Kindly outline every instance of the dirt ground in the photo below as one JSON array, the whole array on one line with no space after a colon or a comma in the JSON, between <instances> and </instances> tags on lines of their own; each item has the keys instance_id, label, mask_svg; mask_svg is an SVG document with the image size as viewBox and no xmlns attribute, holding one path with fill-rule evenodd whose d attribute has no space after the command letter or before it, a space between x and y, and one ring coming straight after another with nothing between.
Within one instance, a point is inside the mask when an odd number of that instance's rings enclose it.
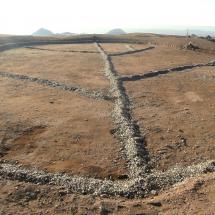
<instances>
[{"instance_id":1,"label":"dirt ground","mask_svg":"<svg viewBox=\"0 0 215 215\"><path fill-rule=\"evenodd\" d=\"M0 191L0 214L8 215L19 214L25 215L34 214L44 214L81 215L109 214L118 215L159 215L163 214L167 215L178 214L201 214L210 215L214 214L215 208L214 202L215 196L215 174L211 172L211 174L188 180L167 191L160 193L156 196L143 199L137 199L131 200L124 198L105 198L86 195L71 194L66 190L60 187L55 187L47 185L36 185L28 184L16 181L9 181L2 179L0 181L1 190Z\"/></svg>"},{"instance_id":2,"label":"dirt ground","mask_svg":"<svg viewBox=\"0 0 215 215\"><path fill-rule=\"evenodd\" d=\"M136 50L148 48L150 45L148 44L131 44L130 46L134 49Z\"/></svg>"},{"instance_id":3,"label":"dirt ground","mask_svg":"<svg viewBox=\"0 0 215 215\"><path fill-rule=\"evenodd\" d=\"M135 34L127 35L127 37L134 38L139 42L147 44L152 44L160 46L173 47L178 48L182 48L187 44L190 42L191 42L196 45L202 49L211 50L215 50L215 43L211 41L208 41L207 39L194 36L186 37L182 36L166 35L159 35L147 33L143 34Z\"/></svg>"},{"instance_id":4,"label":"dirt ground","mask_svg":"<svg viewBox=\"0 0 215 215\"><path fill-rule=\"evenodd\" d=\"M129 51L130 50L129 45L131 44L119 43L103 43L102 45L101 43L102 48L108 53L123 52Z\"/></svg>"},{"instance_id":5,"label":"dirt ground","mask_svg":"<svg viewBox=\"0 0 215 215\"><path fill-rule=\"evenodd\" d=\"M1 159L8 160L14 160L26 165L35 166L41 169L53 172L67 172L71 174L79 175L92 176L100 178L111 177L116 178L121 174L125 174L124 162L119 155L120 148L116 141L111 134L111 131L114 127L110 119L111 104L105 101L97 101L76 95L78 94L48 88L31 83L17 81L5 78L0 78L0 99L1 103L0 114L0 138L6 149L1 151Z\"/></svg>"},{"instance_id":6,"label":"dirt ground","mask_svg":"<svg viewBox=\"0 0 215 215\"><path fill-rule=\"evenodd\" d=\"M88 43L84 44L67 44L53 45L49 45L35 46L36 48L51 49L61 51L89 51L96 52L98 51L95 46L95 45L91 43Z\"/></svg>"},{"instance_id":7,"label":"dirt ground","mask_svg":"<svg viewBox=\"0 0 215 215\"><path fill-rule=\"evenodd\" d=\"M149 47L149 44L137 44L121 43L122 44L118 43L101 43L102 48L109 54L111 54L121 52L133 51L135 50L144 49Z\"/></svg>"},{"instance_id":8,"label":"dirt ground","mask_svg":"<svg viewBox=\"0 0 215 215\"><path fill-rule=\"evenodd\" d=\"M105 78L103 74L103 62L99 54L95 53L85 54L87 53L72 53L44 51L38 50L33 50L25 48L21 48L0 53L0 71L2 71L38 77L43 79L47 79L67 84L76 85L94 90L102 89L104 92L108 92L109 82ZM64 48L65 45L59 45L59 47ZM80 48L84 46L82 45Z\"/></svg>"},{"instance_id":9,"label":"dirt ground","mask_svg":"<svg viewBox=\"0 0 215 215\"><path fill-rule=\"evenodd\" d=\"M140 129L140 136L145 138L150 160L150 171L158 171L162 172L176 166L185 167L215 158L214 140L215 136L215 99L214 95L215 87L215 67L203 67L181 72L177 72L140 80L123 81L124 89L120 89L124 94L119 96L127 96L131 104L122 104L113 97L109 101L92 98L77 93L33 83L28 80L16 80L12 77L0 77L0 163L5 161L13 163L21 164L28 169L36 168L49 173L66 173L70 176L79 176L94 179L110 179L117 183L126 183L130 178L128 165L130 161L126 158L125 148L119 140L117 126L113 114L113 108L117 114L122 112L126 115L129 110L129 116L134 124L134 129ZM104 215L108 214L131 215L156 214L202 214L213 215L215 210L215 174L206 172L174 185L165 190L153 190L142 198L131 199L117 196L108 197L104 194L100 196L85 194L71 193L71 189L48 183L44 185L22 180L6 179L6 175L0 175L0 214L4 215L21 214L94 214ZM81 87L106 93L111 93L109 81L104 72L105 62L95 45L91 44L47 45L35 47L46 49L53 49L54 51L21 48L0 52L0 71L31 76L55 81L69 85L77 85ZM121 37L144 42L144 44L118 43L100 43L108 54L146 48L153 44L156 48L144 52L112 57L112 62L115 68L116 76L142 74L150 71L198 63L207 63L215 60L215 56L211 51L215 50L215 43L210 42L205 39L154 35L150 34L136 34ZM202 48L205 52L198 52L181 49L190 40ZM99 53L82 53L62 52L71 50L80 51L95 51ZM112 84L117 84L116 79Z\"/></svg>"},{"instance_id":10,"label":"dirt ground","mask_svg":"<svg viewBox=\"0 0 215 215\"><path fill-rule=\"evenodd\" d=\"M115 68L119 74L124 75L144 74L145 73L156 70L167 69L173 67L201 63L207 63L215 59L214 54L208 54L185 50L175 49L177 48L161 47L159 46L154 49L136 54L121 56L116 56L112 57Z\"/></svg>"},{"instance_id":11,"label":"dirt ground","mask_svg":"<svg viewBox=\"0 0 215 215\"><path fill-rule=\"evenodd\" d=\"M144 80L131 82L126 82L126 88L132 101L134 117L137 120L142 132L146 135L147 146L154 160L154 164L159 169L165 170L176 164L184 165L188 165L192 163L197 163L209 159L213 159L215 150L214 146L215 132L214 134L215 122L215 117L214 113L215 107L214 89L215 90L214 80L215 69L210 67L205 67L182 73L174 73Z\"/></svg>"}]
</instances>

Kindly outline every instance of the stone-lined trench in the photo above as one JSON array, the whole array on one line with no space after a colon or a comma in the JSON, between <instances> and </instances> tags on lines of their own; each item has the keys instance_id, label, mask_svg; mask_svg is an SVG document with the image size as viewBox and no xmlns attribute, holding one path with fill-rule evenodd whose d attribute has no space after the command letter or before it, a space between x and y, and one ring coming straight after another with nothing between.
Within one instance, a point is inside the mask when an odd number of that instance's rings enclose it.
<instances>
[{"instance_id":1,"label":"stone-lined trench","mask_svg":"<svg viewBox=\"0 0 215 215\"><path fill-rule=\"evenodd\" d=\"M89 91L83 88L75 86L69 86L48 80L21 75L3 72L0 72L0 76L21 80L29 81L48 86L78 93L84 96L98 99L113 100L113 107L112 116L116 127L116 131L114 134L118 139L123 149L124 154L128 161L128 171L129 179L116 181L88 178L73 176L69 176L65 174L53 174L38 170L34 168L30 169L26 169L21 165L2 161L0 164L0 177L12 180L16 180L38 184L48 184L60 186L67 188L71 192L75 192L83 194L87 194L111 196L124 196L129 198L146 196L153 191L153 193L167 188L174 184L182 181L187 178L195 176L204 173L215 171L215 162L214 160L186 167L176 167L163 172L155 171L149 167L150 154L147 150L144 137L140 133L139 128L135 122L132 115L129 98L123 85L123 81L133 81L151 77L171 72L188 70L196 67L209 66L215 66L215 62L210 62L206 64L187 65L170 69L151 72L143 75L138 75L122 77L118 75L112 62L112 56L116 56L113 54L107 54L99 43L95 42L95 45L100 53L104 61L104 75L108 78L110 85L110 95L104 95L99 92ZM116 54L120 55L136 53L136 50ZM148 49L140 50L143 51L153 49L149 47Z\"/></svg>"}]
</instances>

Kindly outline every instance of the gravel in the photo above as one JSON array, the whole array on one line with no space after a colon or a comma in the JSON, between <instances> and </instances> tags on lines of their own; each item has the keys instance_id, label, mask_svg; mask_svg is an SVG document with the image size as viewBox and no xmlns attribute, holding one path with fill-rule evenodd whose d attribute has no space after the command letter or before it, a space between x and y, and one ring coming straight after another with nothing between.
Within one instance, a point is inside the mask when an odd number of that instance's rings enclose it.
<instances>
[{"instance_id":1,"label":"gravel","mask_svg":"<svg viewBox=\"0 0 215 215\"><path fill-rule=\"evenodd\" d=\"M130 107L130 103L127 95L124 88L123 83L119 78L112 62L111 56L106 54L106 53L100 45L101 44L95 43L102 56L104 60L105 64L105 69L104 71L107 78L109 79L112 96L115 98L114 103L114 107L112 115L117 129L117 135L124 148L125 153L129 162L129 174L130 178L134 178L140 175L145 175L149 159L148 152L145 147L144 137L141 137L139 129L132 118Z\"/></svg>"},{"instance_id":2,"label":"gravel","mask_svg":"<svg viewBox=\"0 0 215 215\"><path fill-rule=\"evenodd\" d=\"M2 161L0 164L0 178L12 180L16 180L25 182L29 182L34 184L38 184L42 185L47 184L54 186L60 186L68 190L69 193L91 194L97 196L109 197L110 196L123 196L129 198L139 197L143 197L147 195L152 195L152 191L157 194L157 191L163 190L177 183L182 181L187 178L196 176L203 173L211 172L215 171L215 160L213 160L195 165L184 167L176 167L165 172L155 172L150 174L146 177L139 177L128 180L120 181L103 180L91 178L82 177L74 176L70 176L66 174L62 174L58 173L55 174L37 170L36 168L32 169L26 169L21 165Z\"/></svg>"}]
</instances>

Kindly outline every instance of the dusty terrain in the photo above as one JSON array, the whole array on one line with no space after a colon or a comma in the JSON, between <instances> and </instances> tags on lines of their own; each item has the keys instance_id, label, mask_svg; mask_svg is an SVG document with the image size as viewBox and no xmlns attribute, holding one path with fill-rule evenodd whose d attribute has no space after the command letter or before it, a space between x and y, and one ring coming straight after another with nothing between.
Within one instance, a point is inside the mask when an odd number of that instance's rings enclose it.
<instances>
[{"instance_id":1,"label":"dusty terrain","mask_svg":"<svg viewBox=\"0 0 215 215\"><path fill-rule=\"evenodd\" d=\"M201 63L206 63L210 61L214 60L214 54L209 54L197 52L198 53L188 50L183 50L175 48L163 47L159 46L151 50L136 54L121 56L117 56L113 58L113 62L117 71L122 75L126 75L143 74L148 72L157 70L166 69L183 65L187 65Z\"/></svg>"},{"instance_id":2,"label":"dusty terrain","mask_svg":"<svg viewBox=\"0 0 215 215\"><path fill-rule=\"evenodd\" d=\"M97 197L89 195L70 194L68 191L61 187L54 187L46 185L40 185L28 184L16 181L9 181L2 179L0 181L1 190L0 195L0 213L9 215L18 214L69 214L92 215L99 214L134 215L138 215L164 214L168 215L177 214L205 214L210 215L214 214L215 207L214 203L215 195L215 175L213 173L206 176L195 178L180 184L175 187L156 196L147 198L130 200L125 198L113 198Z\"/></svg>"},{"instance_id":3,"label":"dusty terrain","mask_svg":"<svg viewBox=\"0 0 215 215\"><path fill-rule=\"evenodd\" d=\"M214 113L215 107L214 89L215 90L214 79L215 69L208 67L195 69L192 71L181 73L175 73L133 82L126 82L126 88L132 101L134 117L137 119L142 132L146 137L147 146L151 154L154 158L154 164L159 169L166 170L177 163L180 165L188 165L191 163L197 163L209 159L213 159L215 150L214 145L215 134L214 130L215 126L215 117Z\"/></svg>"},{"instance_id":4,"label":"dusty terrain","mask_svg":"<svg viewBox=\"0 0 215 215\"><path fill-rule=\"evenodd\" d=\"M53 45L49 45L37 46L34 48L39 48L44 49L60 51L78 51L83 52L81 51L85 52L84 51L98 52L94 44L90 43L86 43L87 44L69 44Z\"/></svg>"},{"instance_id":5,"label":"dusty terrain","mask_svg":"<svg viewBox=\"0 0 215 215\"><path fill-rule=\"evenodd\" d=\"M90 89L95 90L99 89L105 91L105 89L108 90L109 84L103 75L103 63L99 53L86 53L82 54L78 53L62 52L58 52L43 50L20 48L21 49L11 50L0 53L0 71L3 71L17 74L26 75L34 77L56 81L62 83L81 86ZM85 45L79 45L81 51ZM96 51L97 51L95 47L91 47ZM62 48L65 46L64 44Z\"/></svg>"},{"instance_id":6,"label":"dusty terrain","mask_svg":"<svg viewBox=\"0 0 215 215\"><path fill-rule=\"evenodd\" d=\"M122 43L121 44L117 43L106 43L102 44L103 49L108 53L120 52L124 52L129 50L131 47L131 45L130 44L126 44Z\"/></svg>"},{"instance_id":7,"label":"dusty terrain","mask_svg":"<svg viewBox=\"0 0 215 215\"><path fill-rule=\"evenodd\" d=\"M33 166L50 171L65 172L77 175L79 174L103 178L112 176L117 177L119 172L123 172L123 163L119 158L118 154L119 148L110 132L113 125L110 120L109 114L111 107L108 102L96 101L73 94L75 93L64 92L61 90L51 89L26 82L15 81L7 78L0 78L1 85L0 89L1 99L1 124L1 139L4 145L7 149L2 153L1 157L6 160L14 160L24 164Z\"/></svg>"},{"instance_id":8,"label":"dusty terrain","mask_svg":"<svg viewBox=\"0 0 215 215\"><path fill-rule=\"evenodd\" d=\"M215 43L203 39L145 34L108 37L104 35L92 36L44 38L0 37L0 43L15 42L43 41L48 40L47 44L23 44L20 48L7 46L0 53L0 209L0 214L134 214L213 214L215 210L215 174L215 150L214 146L215 132L215 101L214 96L215 84ZM201 48L197 51L187 50L183 47L190 41ZM70 44L56 44L56 42L62 43L68 42Z\"/></svg>"}]
</instances>

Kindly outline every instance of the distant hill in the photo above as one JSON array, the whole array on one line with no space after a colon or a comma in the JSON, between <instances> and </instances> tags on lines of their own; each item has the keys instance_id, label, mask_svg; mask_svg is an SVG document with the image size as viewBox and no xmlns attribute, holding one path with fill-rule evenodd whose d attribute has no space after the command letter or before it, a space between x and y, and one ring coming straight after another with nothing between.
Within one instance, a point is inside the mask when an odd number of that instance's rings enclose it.
<instances>
[{"instance_id":1,"label":"distant hill","mask_svg":"<svg viewBox=\"0 0 215 215\"><path fill-rule=\"evenodd\" d=\"M74 35L75 33L68 32L65 32L61 33L58 34L62 35Z\"/></svg>"},{"instance_id":2,"label":"distant hill","mask_svg":"<svg viewBox=\"0 0 215 215\"><path fill-rule=\"evenodd\" d=\"M125 34L126 34L126 32L119 28L111 30L106 34L116 35Z\"/></svg>"},{"instance_id":3,"label":"distant hill","mask_svg":"<svg viewBox=\"0 0 215 215\"><path fill-rule=\"evenodd\" d=\"M40 36L48 36L53 35L53 32L50 31L44 28L41 28L39 29L31 35Z\"/></svg>"}]
</instances>

